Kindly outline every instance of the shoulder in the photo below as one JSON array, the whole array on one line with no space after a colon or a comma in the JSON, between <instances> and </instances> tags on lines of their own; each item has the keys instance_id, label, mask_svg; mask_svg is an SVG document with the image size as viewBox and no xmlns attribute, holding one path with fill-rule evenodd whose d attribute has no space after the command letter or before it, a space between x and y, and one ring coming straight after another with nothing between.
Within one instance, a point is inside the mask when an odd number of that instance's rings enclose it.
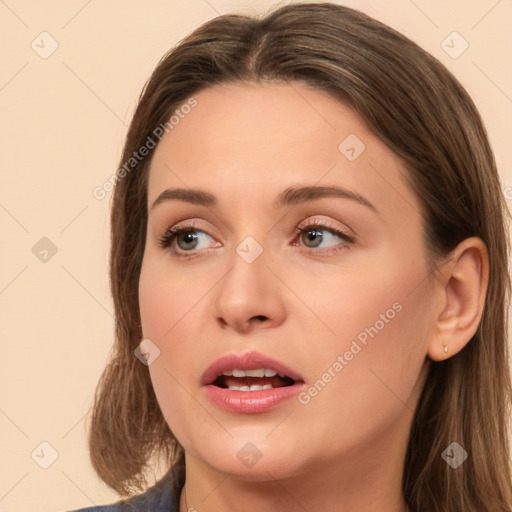
<instances>
[{"instance_id":1,"label":"shoulder","mask_svg":"<svg viewBox=\"0 0 512 512\"><path fill-rule=\"evenodd\" d=\"M89 507L75 510L68 512L179 512L179 500L181 489L183 484L182 480L176 473L177 468L173 468L160 480L153 486L144 493L109 505Z\"/></svg>"}]
</instances>

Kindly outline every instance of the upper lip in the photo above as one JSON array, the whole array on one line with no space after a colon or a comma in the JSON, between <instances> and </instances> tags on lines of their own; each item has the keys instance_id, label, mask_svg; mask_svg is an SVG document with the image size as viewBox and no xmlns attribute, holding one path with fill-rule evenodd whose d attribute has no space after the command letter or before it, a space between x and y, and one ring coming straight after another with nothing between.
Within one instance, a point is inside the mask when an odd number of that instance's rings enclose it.
<instances>
[{"instance_id":1,"label":"upper lip","mask_svg":"<svg viewBox=\"0 0 512 512\"><path fill-rule=\"evenodd\" d=\"M225 371L237 369L242 370L261 369L259 368L271 369L296 381L304 381L301 375L278 360L257 352L251 351L243 353L232 353L224 355L212 363L203 374L201 380L202 385L206 385L211 384Z\"/></svg>"}]
</instances>

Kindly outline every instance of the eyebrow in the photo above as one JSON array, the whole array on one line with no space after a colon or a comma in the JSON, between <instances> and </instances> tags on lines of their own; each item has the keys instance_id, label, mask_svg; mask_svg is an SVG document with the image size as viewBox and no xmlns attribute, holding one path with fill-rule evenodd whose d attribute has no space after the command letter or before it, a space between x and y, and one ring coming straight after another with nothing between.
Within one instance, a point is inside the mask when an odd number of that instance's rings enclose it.
<instances>
[{"instance_id":1,"label":"eyebrow","mask_svg":"<svg viewBox=\"0 0 512 512\"><path fill-rule=\"evenodd\" d=\"M273 204L274 208L279 208L289 205L294 205L321 198L338 198L349 199L369 208L369 209L378 214L376 207L366 198L355 192L335 186L303 186L299 187L289 187L281 192ZM218 207L218 202L215 196L210 193L203 190L190 188L186 189L181 188L164 190L151 205L151 210L160 204L169 201L181 201L214 209Z\"/></svg>"}]
</instances>

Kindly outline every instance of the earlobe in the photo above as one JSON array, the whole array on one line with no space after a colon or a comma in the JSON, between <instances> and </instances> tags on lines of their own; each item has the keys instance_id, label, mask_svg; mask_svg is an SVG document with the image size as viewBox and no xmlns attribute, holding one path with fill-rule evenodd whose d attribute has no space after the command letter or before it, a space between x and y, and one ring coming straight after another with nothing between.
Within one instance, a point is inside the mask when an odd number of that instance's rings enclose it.
<instances>
[{"instance_id":1,"label":"earlobe","mask_svg":"<svg viewBox=\"0 0 512 512\"><path fill-rule=\"evenodd\" d=\"M434 361L444 360L454 355L464 348L476 332L482 316L487 292L489 267L487 250L484 242L478 237L471 237L460 243L455 250L451 252L449 263L443 266L438 284L438 294L440 305L440 311L435 319L433 334L429 342L428 355Z\"/></svg>"}]
</instances>

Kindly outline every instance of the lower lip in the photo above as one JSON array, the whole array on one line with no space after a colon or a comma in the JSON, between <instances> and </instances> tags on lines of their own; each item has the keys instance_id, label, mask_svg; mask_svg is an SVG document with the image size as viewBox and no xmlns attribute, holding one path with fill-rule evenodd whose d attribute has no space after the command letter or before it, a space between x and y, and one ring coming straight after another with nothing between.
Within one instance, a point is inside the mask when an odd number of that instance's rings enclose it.
<instances>
[{"instance_id":1,"label":"lower lip","mask_svg":"<svg viewBox=\"0 0 512 512\"><path fill-rule=\"evenodd\" d=\"M222 388L212 385L207 385L203 387L208 398L213 404L224 410L231 412L247 414L262 413L273 409L292 397L297 396L306 385L302 382L297 382L289 386L255 391L236 391Z\"/></svg>"}]
</instances>

